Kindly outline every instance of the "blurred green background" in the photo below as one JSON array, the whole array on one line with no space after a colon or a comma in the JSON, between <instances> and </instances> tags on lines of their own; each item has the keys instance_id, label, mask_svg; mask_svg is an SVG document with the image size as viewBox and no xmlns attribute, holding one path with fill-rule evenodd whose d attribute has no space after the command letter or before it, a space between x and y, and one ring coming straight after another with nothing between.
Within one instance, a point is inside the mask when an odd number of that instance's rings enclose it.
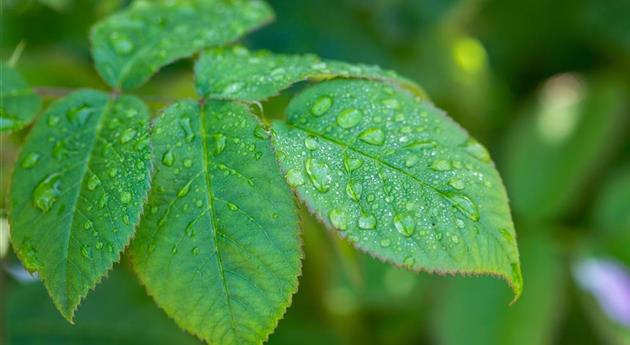
<instances>
[{"instance_id":1,"label":"blurred green background","mask_svg":"<svg viewBox=\"0 0 630 345\"><path fill-rule=\"evenodd\" d=\"M525 281L523 298L510 307L511 293L505 283L490 277L454 277L412 273L392 268L352 249L302 211L305 258L300 289L268 344L581 344L630 344L630 0L417 0L273 0L277 21L244 39L249 47L288 53L315 53L324 57L378 65L395 70L421 83L434 101L489 148L507 185L517 230ZM56 311L40 282L24 272L7 245L8 225L0 218L0 310L0 344L198 344L197 340L183 332L159 310L136 281L124 259L81 305L74 326L68 325ZM36 87L74 88L81 87L105 88L92 66L87 32L94 22L127 5L129 1L0 0L0 59L7 60L19 46L24 48L15 68ZM161 98L194 97L191 59L167 67L138 92L151 100L155 111L165 106ZM0 217L4 217L10 172L27 130L0 138ZM290 93L265 103L269 117L280 117Z\"/></svg>"}]
</instances>

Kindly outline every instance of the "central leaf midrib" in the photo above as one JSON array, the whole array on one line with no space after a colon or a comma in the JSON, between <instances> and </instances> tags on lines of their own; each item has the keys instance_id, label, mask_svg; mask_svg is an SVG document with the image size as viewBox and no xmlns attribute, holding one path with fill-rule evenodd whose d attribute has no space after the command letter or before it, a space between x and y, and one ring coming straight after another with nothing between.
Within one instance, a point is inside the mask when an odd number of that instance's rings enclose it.
<instances>
[{"instance_id":1,"label":"central leaf midrib","mask_svg":"<svg viewBox=\"0 0 630 345\"><path fill-rule=\"evenodd\" d=\"M199 106L200 114L200 126L201 138L203 146L203 161L204 179L207 191L207 201L209 206L211 219L213 230L214 245L216 253L218 267L224 292L225 299L229 310L230 318L230 328L233 332L234 336L238 338L238 333L236 332L234 314L231 303L231 298L229 293L225 276L221 253L218 242L219 241L218 234L219 227L218 225L216 211L214 205L214 196L210 174L208 169L209 163L208 135L206 129L206 113L204 105Z\"/></svg>"}]
</instances>

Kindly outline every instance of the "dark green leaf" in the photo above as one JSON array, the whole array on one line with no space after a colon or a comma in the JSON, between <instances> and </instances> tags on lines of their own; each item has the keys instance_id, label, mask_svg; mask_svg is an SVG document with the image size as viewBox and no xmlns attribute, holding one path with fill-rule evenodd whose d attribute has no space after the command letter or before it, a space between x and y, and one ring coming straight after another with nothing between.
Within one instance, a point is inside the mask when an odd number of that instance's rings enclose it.
<instances>
[{"instance_id":1,"label":"dark green leaf","mask_svg":"<svg viewBox=\"0 0 630 345\"><path fill-rule=\"evenodd\" d=\"M329 227L336 229L358 247L388 262L419 271L498 275L506 279L513 288L516 297L520 295L522 283L514 230L503 185L487 151L441 111L429 103L382 83L362 80L335 80L322 83L307 90L292 100L288 108L288 123L276 122L274 141L278 157L288 182L312 211Z\"/></svg>"},{"instance_id":2,"label":"dark green leaf","mask_svg":"<svg viewBox=\"0 0 630 345\"><path fill-rule=\"evenodd\" d=\"M324 61L313 55L275 55L265 51L251 52L241 46L229 48L219 48L207 50L196 63L195 69L197 90L200 95L204 96L253 101L262 100L275 95L297 82L309 79L314 80L324 80L338 77L349 78L357 78L383 81L406 88L412 92L424 97L424 91L412 81L399 76L392 71L384 71L377 66L355 65L334 61Z\"/></svg>"},{"instance_id":3,"label":"dark green leaf","mask_svg":"<svg viewBox=\"0 0 630 345\"><path fill-rule=\"evenodd\" d=\"M135 277L123 268L119 267L115 269L89 299L85 301L76 316L77 325L69 325L55 310L49 299L43 286L39 283L20 285L13 283L8 284L8 294L6 298L6 308L4 311L7 343L13 345L41 344L52 345L168 345L199 345L201 343L181 330L159 310L147 295L143 288L135 282Z\"/></svg>"},{"instance_id":4,"label":"dark green leaf","mask_svg":"<svg viewBox=\"0 0 630 345\"><path fill-rule=\"evenodd\" d=\"M76 92L52 104L31 132L19 158L13 175L11 193L11 239L18 256L28 270L38 272L57 307L68 320L72 320L74 312L80 301L109 270L129 241L140 215L142 204L147 193L150 169L150 149L148 143L148 110L138 98L126 95L114 100L99 91L84 90Z\"/></svg>"},{"instance_id":5,"label":"dark green leaf","mask_svg":"<svg viewBox=\"0 0 630 345\"><path fill-rule=\"evenodd\" d=\"M23 79L15 70L4 63L0 63L0 133L7 132L11 132L22 128L31 122L33 118L39 110L41 105L41 98L32 91Z\"/></svg>"},{"instance_id":6,"label":"dark green leaf","mask_svg":"<svg viewBox=\"0 0 630 345\"><path fill-rule=\"evenodd\" d=\"M134 265L141 280L160 306L183 328L212 344L258 344L267 338L290 303L291 296L297 289L297 277L300 272L301 251L294 201L276 165L267 133L243 105L216 101L207 103L203 108L192 102L180 102L168 108L156 124L153 137L156 170L146 212L131 248Z\"/></svg>"},{"instance_id":7,"label":"dark green leaf","mask_svg":"<svg viewBox=\"0 0 630 345\"><path fill-rule=\"evenodd\" d=\"M271 9L263 2L258 0L179 0L175 1L138 1L128 9L114 15L95 25L91 31L92 51L98 72L110 86L126 90L135 88L141 85L163 66L180 58L187 57L205 47L222 45L238 39L239 37L271 20L273 16Z\"/></svg>"}]
</instances>

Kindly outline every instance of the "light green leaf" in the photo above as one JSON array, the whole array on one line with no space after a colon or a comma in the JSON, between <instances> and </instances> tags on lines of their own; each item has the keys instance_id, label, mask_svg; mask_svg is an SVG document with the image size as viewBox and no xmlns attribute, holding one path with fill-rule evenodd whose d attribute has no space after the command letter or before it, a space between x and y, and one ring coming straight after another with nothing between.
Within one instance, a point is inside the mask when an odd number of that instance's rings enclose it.
<instances>
[{"instance_id":1,"label":"light green leaf","mask_svg":"<svg viewBox=\"0 0 630 345\"><path fill-rule=\"evenodd\" d=\"M313 55L274 55L267 51L251 52L240 46L226 48L216 48L205 51L195 65L196 84L198 92L201 96L251 101L262 100L274 95L300 81L307 80L323 80L339 77L378 80L401 86L420 96L425 97L424 91L413 82L396 74L392 71L384 71L377 66L355 65L342 62L322 60Z\"/></svg>"},{"instance_id":2,"label":"light green leaf","mask_svg":"<svg viewBox=\"0 0 630 345\"><path fill-rule=\"evenodd\" d=\"M32 91L20 75L12 68L4 63L0 63L0 133L15 131L22 128L31 122L33 118L39 110L41 105L41 98Z\"/></svg>"},{"instance_id":3,"label":"light green leaf","mask_svg":"<svg viewBox=\"0 0 630 345\"><path fill-rule=\"evenodd\" d=\"M605 163L606 154L619 140L623 140L621 133L627 118L624 108L626 103L623 85L614 80L596 79L588 81L579 75L563 74L552 78L544 84L532 108L507 137L503 161L506 183L512 197L513 210L517 217L532 222L550 221L564 215L578 204L579 198L592 174Z\"/></svg>"},{"instance_id":4,"label":"light green leaf","mask_svg":"<svg viewBox=\"0 0 630 345\"><path fill-rule=\"evenodd\" d=\"M567 274L560 249L553 242L553 238L543 233L534 237L519 238L522 259L527 288L520 301L511 307L504 303L510 297L506 290L496 280L455 278L442 292L437 307L434 331L437 345L506 345L548 345L553 344L566 303Z\"/></svg>"},{"instance_id":5,"label":"light green leaf","mask_svg":"<svg viewBox=\"0 0 630 345\"><path fill-rule=\"evenodd\" d=\"M220 101L209 102L203 107L189 101L178 103L168 108L156 124L153 136L156 169L146 212L131 247L134 266L141 280L159 305L183 328L212 344L259 344L267 338L290 303L292 294L297 290L297 277L300 272L301 247L294 201L276 165L267 133L244 106Z\"/></svg>"},{"instance_id":6,"label":"light green leaf","mask_svg":"<svg viewBox=\"0 0 630 345\"><path fill-rule=\"evenodd\" d=\"M418 271L497 275L505 278L512 287L516 297L521 294L522 282L514 229L504 188L487 151L441 111L428 102L420 100L403 91L378 82L359 80L335 80L322 83L305 91L291 101L287 109L288 123L276 122L274 141L278 159L289 183L306 204L328 227L336 229L359 248L388 262Z\"/></svg>"},{"instance_id":7,"label":"light green leaf","mask_svg":"<svg viewBox=\"0 0 630 345\"><path fill-rule=\"evenodd\" d=\"M92 52L98 72L109 85L115 88L127 90L140 86L163 66L181 58L188 57L205 47L222 45L236 40L248 32L270 21L273 16L272 10L264 2L257 0L179 0L175 1L140 1L123 11L107 18L94 26L91 32Z\"/></svg>"},{"instance_id":8,"label":"light green leaf","mask_svg":"<svg viewBox=\"0 0 630 345\"><path fill-rule=\"evenodd\" d=\"M126 95L113 100L101 92L82 89L52 104L31 132L16 164L11 186L11 239L18 256L28 270L38 272L58 309L70 322L80 301L118 260L121 252L129 242L140 215L142 205L147 193L150 170L150 149L148 143L148 110L138 98Z\"/></svg>"}]
</instances>

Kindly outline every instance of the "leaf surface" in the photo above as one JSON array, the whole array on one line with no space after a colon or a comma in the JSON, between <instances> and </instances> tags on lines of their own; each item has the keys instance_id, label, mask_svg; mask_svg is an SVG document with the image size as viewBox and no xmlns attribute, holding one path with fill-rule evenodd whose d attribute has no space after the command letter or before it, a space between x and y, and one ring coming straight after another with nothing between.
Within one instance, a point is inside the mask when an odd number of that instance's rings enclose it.
<instances>
[{"instance_id":1,"label":"leaf surface","mask_svg":"<svg viewBox=\"0 0 630 345\"><path fill-rule=\"evenodd\" d=\"M41 98L32 91L24 79L12 68L4 63L0 63L0 133L16 131L30 123L41 107Z\"/></svg>"},{"instance_id":2,"label":"leaf surface","mask_svg":"<svg viewBox=\"0 0 630 345\"><path fill-rule=\"evenodd\" d=\"M175 1L139 1L129 8L107 18L94 26L91 32L92 52L96 65L96 70L111 87L127 90L140 86L162 67L178 59L190 56L205 47L222 45L235 40L272 19L274 13L264 2L257 0L179 0Z\"/></svg>"},{"instance_id":3,"label":"leaf surface","mask_svg":"<svg viewBox=\"0 0 630 345\"><path fill-rule=\"evenodd\" d=\"M333 80L316 85L294 98L287 108L288 122L274 123L274 143L279 161L289 183L306 204L328 227L337 229L341 235L363 250L388 262L418 271L497 275L506 279L513 288L516 298L521 293L522 284L515 235L504 187L487 151L441 111L428 102L420 100L405 92L379 82L359 80Z\"/></svg>"},{"instance_id":4,"label":"leaf surface","mask_svg":"<svg viewBox=\"0 0 630 345\"><path fill-rule=\"evenodd\" d=\"M83 89L53 103L30 133L18 160L12 179L11 196L11 239L18 256L28 270L38 272L58 309L70 321L79 302L109 270L129 241L140 215L143 202L147 193L150 169L150 150L148 142L148 110L140 100L132 96L124 96L114 99L101 92Z\"/></svg>"},{"instance_id":5,"label":"leaf surface","mask_svg":"<svg viewBox=\"0 0 630 345\"><path fill-rule=\"evenodd\" d=\"M301 247L294 201L276 164L267 133L244 106L220 101L209 102L202 108L196 103L185 101L170 106L156 123L153 138L156 170L146 212L131 247L134 266L141 280L159 305L183 328L212 344L259 344L267 338L290 303L292 294L297 290L297 277L300 272Z\"/></svg>"},{"instance_id":6,"label":"leaf surface","mask_svg":"<svg viewBox=\"0 0 630 345\"><path fill-rule=\"evenodd\" d=\"M378 80L401 86L425 98L425 92L413 82L396 74L392 71L386 71L377 66L355 65L343 62L322 60L314 55L292 55L272 54L267 51L261 51L251 52L240 46L235 47L207 49L202 55L195 65L196 86L199 94L205 97L212 97L253 101L262 100L272 96L298 82L306 80L323 80L339 77Z\"/></svg>"}]
</instances>

